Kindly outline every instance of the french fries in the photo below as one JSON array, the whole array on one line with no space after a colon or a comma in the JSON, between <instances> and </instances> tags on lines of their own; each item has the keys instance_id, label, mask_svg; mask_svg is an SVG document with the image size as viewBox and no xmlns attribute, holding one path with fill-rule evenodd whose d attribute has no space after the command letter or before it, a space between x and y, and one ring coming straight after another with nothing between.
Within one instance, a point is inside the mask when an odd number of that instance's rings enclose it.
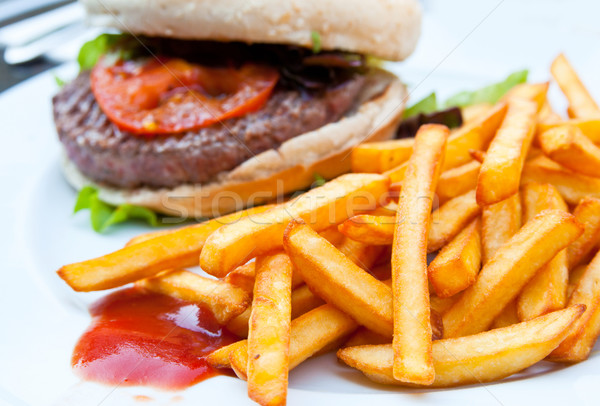
<instances>
[{"instance_id":1,"label":"french fries","mask_svg":"<svg viewBox=\"0 0 600 406\"><path fill-rule=\"evenodd\" d=\"M291 298L291 318L294 319L315 308L325 303L321 299L314 295L306 285L302 285L292 291ZM248 337L249 323L252 307L250 305L245 311L227 323L227 329L238 336L244 338Z\"/></svg>"},{"instance_id":2,"label":"french fries","mask_svg":"<svg viewBox=\"0 0 600 406\"><path fill-rule=\"evenodd\" d=\"M491 329L495 329L509 326L521 322L518 315L517 306L517 299L510 302L494 320L492 324Z\"/></svg>"},{"instance_id":3,"label":"french fries","mask_svg":"<svg viewBox=\"0 0 600 406\"><path fill-rule=\"evenodd\" d=\"M465 164L471 160L469 153L469 149L486 149L505 116L508 106L504 103L499 103L470 123L460 128L448 137L446 149L443 161L443 170L447 170Z\"/></svg>"},{"instance_id":4,"label":"french fries","mask_svg":"<svg viewBox=\"0 0 600 406\"><path fill-rule=\"evenodd\" d=\"M517 312L521 321L529 320L552 311L561 309L565 307L568 282L568 266L566 250L561 250L552 260L542 267L523 289L518 298L517 305ZM532 183L524 186L522 193L524 210L524 222L529 221L536 215L545 210L561 210L568 213L567 205L554 187L548 184L538 184Z\"/></svg>"},{"instance_id":5,"label":"french fries","mask_svg":"<svg viewBox=\"0 0 600 406\"><path fill-rule=\"evenodd\" d=\"M313 295L307 286L296 287L304 282L299 271L292 272L292 288L297 288L293 290L291 297L292 317L293 319L323 304L323 301L318 297ZM346 238L338 248L340 252L348 257L353 262L357 265L366 270L374 263L381 251L379 247L366 245L362 243ZM251 310L251 306L241 314L229 322L227 326L230 331L241 337L247 337L248 333L248 326ZM225 279L228 280L232 274L236 273L241 267L230 273ZM326 239L322 232L320 235Z\"/></svg>"},{"instance_id":6,"label":"french fries","mask_svg":"<svg viewBox=\"0 0 600 406\"><path fill-rule=\"evenodd\" d=\"M581 174L594 177L600 177L600 149L576 127L570 126L559 126L546 131L542 133L538 136L540 146L547 156L564 167Z\"/></svg>"},{"instance_id":7,"label":"french fries","mask_svg":"<svg viewBox=\"0 0 600 406\"><path fill-rule=\"evenodd\" d=\"M289 349L289 370L291 370L332 343L352 333L358 326L354 320L330 304L324 304L291 321L291 331ZM237 366L236 373L245 378L247 374L247 340L242 340L209 354L207 361L213 366L219 368L232 368L232 358ZM223 362L226 357L227 362Z\"/></svg>"},{"instance_id":8,"label":"french fries","mask_svg":"<svg viewBox=\"0 0 600 406\"><path fill-rule=\"evenodd\" d=\"M240 347L244 347L247 353L247 340L241 340L220 348L214 351L207 355L206 359L209 364L214 368L220 369L231 368L230 355Z\"/></svg>"},{"instance_id":9,"label":"french fries","mask_svg":"<svg viewBox=\"0 0 600 406\"><path fill-rule=\"evenodd\" d=\"M251 294L253 292L255 280L255 271L256 261L251 261L236 268L225 277L222 279L228 282L243 289ZM292 272L292 288L295 288L303 283L303 280L298 272Z\"/></svg>"},{"instance_id":10,"label":"french fries","mask_svg":"<svg viewBox=\"0 0 600 406\"><path fill-rule=\"evenodd\" d=\"M311 310L320 306L324 304L323 300L316 296L312 293L307 285L302 286L297 288L292 292L291 302L292 306L291 310L291 314L292 320L306 313Z\"/></svg>"},{"instance_id":11,"label":"french fries","mask_svg":"<svg viewBox=\"0 0 600 406\"><path fill-rule=\"evenodd\" d=\"M76 291L90 291L110 289L152 276L164 270L193 266L199 264L197 259L208 237L216 230L226 224L232 224L243 221L242 219L257 215L269 208L257 207L224 216L195 225L181 228L171 232L158 234L158 236L125 247L110 254L97 258L64 266L56 273Z\"/></svg>"},{"instance_id":12,"label":"french fries","mask_svg":"<svg viewBox=\"0 0 600 406\"><path fill-rule=\"evenodd\" d=\"M600 247L600 199L591 197L586 197L581 200L575 209L573 213L576 218L584 227L584 232L581 237L572 243L567 249L569 270L572 270L579 265L585 262L594 249Z\"/></svg>"},{"instance_id":13,"label":"french fries","mask_svg":"<svg viewBox=\"0 0 600 406\"><path fill-rule=\"evenodd\" d=\"M539 134L551 129L561 126L572 126L578 128L582 133L585 136L595 144L600 144L600 118L592 118L590 119L572 119L564 121L554 121L550 123L538 123L537 132Z\"/></svg>"},{"instance_id":14,"label":"french fries","mask_svg":"<svg viewBox=\"0 0 600 406\"><path fill-rule=\"evenodd\" d=\"M447 127L438 125L423 125L419 130L415 138L414 152L409 160L398 205L391 257L392 271L393 310L394 333L393 340L394 357L393 370L395 378L402 381L429 385L434 379L433 361L431 355L432 330L431 326L427 272L427 259L429 224L434 195L441 171L449 131Z\"/></svg>"},{"instance_id":15,"label":"french fries","mask_svg":"<svg viewBox=\"0 0 600 406\"><path fill-rule=\"evenodd\" d=\"M549 359L554 361L569 362L575 362L587 359L592 350L597 339L600 334L600 253L598 253L587 267L584 272L569 300L569 305L582 304L587 307L581 318L576 321L565 340L550 354Z\"/></svg>"},{"instance_id":16,"label":"french fries","mask_svg":"<svg viewBox=\"0 0 600 406\"><path fill-rule=\"evenodd\" d=\"M392 243L396 217L389 216L357 215L347 220L339 226L340 232L352 239L370 245L389 245Z\"/></svg>"},{"instance_id":17,"label":"french fries","mask_svg":"<svg viewBox=\"0 0 600 406\"><path fill-rule=\"evenodd\" d=\"M471 105L460 108L463 119L463 123L470 123L476 120L488 112L493 106L492 104L488 103L480 103Z\"/></svg>"},{"instance_id":18,"label":"french fries","mask_svg":"<svg viewBox=\"0 0 600 406\"><path fill-rule=\"evenodd\" d=\"M310 226L297 222L291 222L284 235L284 248L295 266L301 273L305 282L315 294L347 313L359 323L380 334L391 335L392 331L391 300L390 288L376 279L345 256L315 232Z\"/></svg>"},{"instance_id":19,"label":"french fries","mask_svg":"<svg viewBox=\"0 0 600 406\"><path fill-rule=\"evenodd\" d=\"M365 244L347 237L345 237L344 241L337 247L339 251L347 257L354 263L363 269L367 271L374 265L385 248L383 247Z\"/></svg>"},{"instance_id":20,"label":"french fries","mask_svg":"<svg viewBox=\"0 0 600 406\"><path fill-rule=\"evenodd\" d=\"M436 190L436 194L440 205L453 198L463 194L475 188L477 184L477 180L481 164L475 160L462 165L445 171L440 175L440 179Z\"/></svg>"},{"instance_id":21,"label":"french fries","mask_svg":"<svg viewBox=\"0 0 600 406\"><path fill-rule=\"evenodd\" d=\"M487 382L504 378L522 370L545 358L565 337L569 331L569 327L576 323L586 307L579 305L575 305L566 309L554 312L526 322L465 337L445 339L433 342L432 350L435 372L435 381L429 387L444 387ZM370 379L379 383L397 385L406 385L406 383L396 380L392 373L393 352L392 345L370 345L344 348L338 351L337 356L346 364L361 371Z\"/></svg>"},{"instance_id":22,"label":"french fries","mask_svg":"<svg viewBox=\"0 0 600 406\"><path fill-rule=\"evenodd\" d=\"M330 227L320 232L319 234L329 241L332 245L338 246L345 240L345 236L338 230L337 225Z\"/></svg>"},{"instance_id":23,"label":"french fries","mask_svg":"<svg viewBox=\"0 0 600 406\"><path fill-rule=\"evenodd\" d=\"M512 238L503 245L482 269L476 282L464 292L459 301L443 315L445 337L458 337L481 332L488 328L494 319L510 301L518 295L521 290L540 268L548 262L560 251L581 235L582 227L572 215L558 210L547 210L536 216L522 227Z\"/></svg>"},{"instance_id":24,"label":"french fries","mask_svg":"<svg viewBox=\"0 0 600 406\"><path fill-rule=\"evenodd\" d=\"M391 338L393 333L392 298L391 281L380 281L354 263L330 244L307 225L296 222L291 222L284 237L284 247L295 266L302 274L307 286L317 295L346 313L359 323L380 334ZM294 308L294 292L292 296L292 312Z\"/></svg>"},{"instance_id":25,"label":"french fries","mask_svg":"<svg viewBox=\"0 0 600 406\"><path fill-rule=\"evenodd\" d=\"M539 113L546 103L546 97L549 86L549 82L545 82L543 83L524 83L516 85L506 93L502 99L508 102L515 99L523 99L535 102Z\"/></svg>"},{"instance_id":26,"label":"french fries","mask_svg":"<svg viewBox=\"0 0 600 406\"><path fill-rule=\"evenodd\" d=\"M570 171L545 157L540 157L526 163L523 171L522 184L533 183L549 183L556 187L567 203L572 205L576 205L583 199L587 197L593 197L600 198L600 179L579 174Z\"/></svg>"},{"instance_id":27,"label":"french fries","mask_svg":"<svg viewBox=\"0 0 600 406\"><path fill-rule=\"evenodd\" d=\"M508 198L495 204L485 206L482 210L482 223L481 227L482 243L482 263L485 264L492 258L496 251L520 229L522 221L522 214L520 194L518 193Z\"/></svg>"},{"instance_id":28,"label":"french fries","mask_svg":"<svg viewBox=\"0 0 600 406\"><path fill-rule=\"evenodd\" d=\"M481 249L480 222L476 219L464 229L447 245L442 249L428 267L429 280L433 289L438 297L443 298L452 296L473 284L480 268L481 260Z\"/></svg>"},{"instance_id":29,"label":"french fries","mask_svg":"<svg viewBox=\"0 0 600 406\"><path fill-rule=\"evenodd\" d=\"M281 253L257 258L256 277L249 328L247 353L248 359L247 375L248 383L248 396L261 405L282 405L286 404L288 378L290 329L291 317L291 291L292 265L287 254Z\"/></svg>"},{"instance_id":30,"label":"french fries","mask_svg":"<svg viewBox=\"0 0 600 406\"><path fill-rule=\"evenodd\" d=\"M561 116L556 113L549 104L547 99L538 113L538 132L541 125L550 125L562 121ZM534 141L535 143L535 138Z\"/></svg>"},{"instance_id":31,"label":"french fries","mask_svg":"<svg viewBox=\"0 0 600 406\"><path fill-rule=\"evenodd\" d=\"M356 146L352 153L352 168L356 173L344 175L280 204L252 209L177 230L161 230L134 237L124 248L109 255L60 268L59 275L76 290L85 291L116 287L131 282L147 290L206 305L218 322L243 339L211 353L206 359L214 368L229 368L248 383L248 397L263 405L285 405L289 371L310 357L338 349L338 358L378 382L403 386L442 387L486 382L506 377L544 359L571 364L588 358L600 333L600 110L562 54L553 64L553 74L569 100L569 115L576 118L564 120L553 111L546 96L548 83L526 83L513 87L498 103L464 108L464 125L451 131L440 125L422 125L415 137ZM207 278L182 268L198 265L217 279Z\"/></svg>"},{"instance_id":32,"label":"french fries","mask_svg":"<svg viewBox=\"0 0 600 406\"><path fill-rule=\"evenodd\" d=\"M507 107L506 103L499 103L472 122L465 125L453 133L448 137L446 149L444 157L442 170L447 170L467 163L472 160L468 151L472 149L479 150L486 149L488 145L502 121L506 113ZM392 186L401 184L404 177L407 166L407 162L385 172L390 178Z\"/></svg>"},{"instance_id":33,"label":"french fries","mask_svg":"<svg viewBox=\"0 0 600 406\"><path fill-rule=\"evenodd\" d=\"M571 296L585 272L587 268L588 264L584 265L580 265L578 266L570 272L569 277L569 285L567 295L569 299Z\"/></svg>"},{"instance_id":34,"label":"french fries","mask_svg":"<svg viewBox=\"0 0 600 406\"><path fill-rule=\"evenodd\" d=\"M564 55L561 54L556 57L551 66L551 71L552 75L567 98L569 102L569 110L574 117L579 118L591 118L600 115L600 110L571 65Z\"/></svg>"},{"instance_id":35,"label":"french fries","mask_svg":"<svg viewBox=\"0 0 600 406\"><path fill-rule=\"evenodd\" d=\"M403 163L409 159L413 150L414 138L405 138L394 140L368 143L359 145L352 150L351 159L352 172L377 173L382 173Z\"/></svg>"},{"instance_id":36,"label":"french fries","mask_svg":"<svg viewBox=\"0 0 600 406\"><path fill-rule=\"evenodd\" d=\"M461 292L450 297L443 298L433 295L430 296L430 305L432 312L436 312L440 315L442 315L461 297ZM442 327L443 329L443 324Z\"/></svg>"},{"instance_id":37,"label":"french fries","mask_svg":"<svg viewBox=\"0 0 600 406\"><path fill-rule=\"evenodd\" d=\"M233 271L228 274L224 279L227 282L231 284L239 287L243 289L248 293L252 294L254 288L255 276L255 261L252 261L238 267Z\"/></svg>"},{"instance_id":38,"label":"french fries","mask_svg":"<svg viewBox=\"0 0 600 406\"><path fill-rule=\"evenodd\" d=\"M344 344L344 347L351 347L363 345L391 344L391 340L390 337L387 337L374 332L364 327L359 327L350 337Z\"/></svg>"},{"instance_id":39,"label":"french fries","mask_svg":"<svg viewBox=\"0 0 600 406\"><path fill-rule=\"evenodd\" d=\"M429 233L427 248L429 252L435 252L452 240L455 236L481 212L481 207L477 204L474 190L456 197L448 201L433 212L431 216L432 218Z\"/></svg>"},{"instance_id":40,"label":"french fries","mask_svg":"<svg viewBox=\"0 0 600 406\"><path fill-rule=\"evenodd\" d=\"M175 297L195 303L201 303L207 306L220 324L226 324L233 318L242 313L250 304L250 297L246 291L227 282L206 278L186 270L173 270L148 279L142 279L135 284L151 291Z\"/></svg>"},{"instance_id":41,"label":"french fries","mask_svg":"<svg viewBox=\"0 0 600 406\"><path fill-rule=\"evenodd\" d=\"M481 210L475 199L475 194L474 190L448 201L432 213L428 238L428 252L434 252L441 248L459 233L461 229L478 215ZM388 245L392 243L396 221L395 217L387 216L358 215L347 220L338 227L341 232L352 239L371 245Z\"/></svg>"},{"instance_id":42,"label":"french fries","mask_svg":"<svg viewBox=\"0 0 600 406\"><path fill-rule=\"evenodd\" d=\"M200 264L203 270L218 277L224 276L236 267L254 257L282 246L283 233L288 222L295 218L301 218L308 222L315 230L320 231L345 220L358 212L375 208L380 202L381 196L387 193L389 182L387 177L376 174L346 174L328 182L322 186L311 190L293 200L245 220L241 220L234 224L225 226L221 231L215 231L207 241L200 255Z\"/></svg>"},{"instance_id":43,"label":"french fries","mask_svg":"<svg viewBox=\"0 0 600 406\"><path fill-rule=\"evenodd\" d=\"M537 106L534 102L521 99L514 99L509 102L508 110L500 128L490 144L488 151L479 173L476 196L479 205L489 205L503 200L518 192L522 169L535 132L536 124Z\"/></svg>"}]
</instances>

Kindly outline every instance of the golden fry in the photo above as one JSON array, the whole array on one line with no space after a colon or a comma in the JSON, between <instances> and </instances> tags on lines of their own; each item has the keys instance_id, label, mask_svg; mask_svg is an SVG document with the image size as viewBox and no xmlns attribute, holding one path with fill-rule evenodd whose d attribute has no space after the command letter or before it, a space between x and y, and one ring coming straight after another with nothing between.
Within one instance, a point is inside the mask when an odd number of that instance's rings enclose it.
<instances>
[{"instance_id":1,"label":"golden fry","mask_svg":"<svg viewBox=\"0 0 600 406\"><path fill-rule=\"evenodd\" d=\"M308 286L302 285L292 291L291 298L291 308L292 320L311 310L324 304L323 300L318 297L313 295ZM245 311L227 323L227 329L238 336L244 338L248 337L249 323L252 307L250 305Z\"/></svg>"},{"instance_id":2,"label":"golden fry","mask_svg":"<svg viewBox=\"0 0 600 406\"><path fill-rule=\"evenodd\" d=\"M288 222L295 218L303 219L319 232L343 221L359 212L373 209L380 203L382 195L387 193L389 182L387 177L375 174L347 174L339 177L305 193L295 199L251 218L245 219L216 231L209 237L200 255L200 264L203 270L215 276L222 277L241 264L256 256L281 247L284 230Z\"/></svg>"},{"instance_id":3,"label":"golden fry","mask_svg":"<svg viewBox=\"0 0 600 406\"><path fill-rule=\"evenodd\" d=\"M552 311L561 309L565 307L568 282L568 273L567 254L566 250L561 250L552 260L542 267L531 280L527 283L518 297L517 306L518 315L521 321L529 320ZM557 190L552 185L532 183L524 186L522 193L524 212L524 222L528 221L544 210L560 210L568 213L568 207Z\"/></svg>"},{"instance_id":4,"label":"golden fry","mask_svg":"<svg viewBox=\"0 0 600 406\"><path fill-rule=\"evenodd\" d=\"M556 113L552 108L547 99L542 106L542 107L538 113L538 132L541 125L552 125L553 123L557 123L562 121L561 116Z\"/></svg>"},{"instance_id":5,"label":"golden fry","mask_svg":"<svg viewBox=\"0 0 600 406\"><path fill-rule=\"evenodd\" d=\"M480 223L477 219L472 222L464 229L447 245L442 249L428 267L429 280L433 289L438 297L443 298L452 296L473 284L480 269L481 261L481 248Z\"/></svg>"},{"instance_id":6,"label":"golden fry","mask_svg":"<svg viewBox=\"0 0 600 406\"><path fill-rule=\"evenodd\" d=\"M231 368L230 358L230 354L234 352L238 347L243 347L247 350L247 340L241 340L226 346L220 348L210 353L206 358L208 364L214 368L223 369L227 368Z\"/></svg>"},{"instance_id":7,"label":"golden fry","mask_svg":"<svg viewBox=\"0 0 600 406\"><path fill-rule=\"evenodd\" d=\"M354 263L368 272L372 266L378 260L384 249L384 247L371 245L360 242L347 237L346 237L342 243L337 247L339 251L347 257Z\"/></svg>"},{"instance_id":8,"label":"golden fry","mask_svg":"<svg viewBox=\"0 0 600 406\"><path fill-rule=\"evenodd\" d=\"M448 137L446 151L445 150L443 169L444 171L464 164L471 160L469 153L469 149L485 150L502 122L507 111L507 105L504 103L498 103L471 124L464 125Z\"/></svg>"},{"instance_id":9,"label":"golden fry","mask_svg":"<svg viewBox=\"0 0 600 406\"><path fill-rule=\"evenodd\" d=\"M507 110L507 103L499 103L493 107L487 112L472 122L464 125L454 132L448 137L446 149L444 156L442 170L447 170L467 163L472 160L468 151L472 149L479 150L486 149L501 123ZM388 170L385 174L389 175L392 186L402 183L408 162L405 163L395 168Z\"/></svg>"},{"instance_id":10,"label":"golden fry","mask_svg":"<svg viewBox=\"0 0 600 406\"><path fill-rule=\"evenodd\" d=\"M536 126L537 105L533 102L520 99L510 100L506 116L490 145L479 173L476 197L479 205L489 205L506 199L518 191L523 165L533 138Z\"/></svg>"},{"instance_id":11,"label":"golden fry","mask_svg":"<svg viewBox=\"0 0 600 406\"><path fill-rule=\"evenodd\" d=\"M372 345L387 344L391 344L391 337L381 335L370 330L364 327L359 327L342 346L347 347L351 347L363 345Z\"/></svg>"},{"instance_id":12,"label":"golden fry","mask_svg":"<svg viewBox=\"0 0 600 406\"><path fill-rule=\"evenodd\" d=\"M400 139L387 141L366 143L357 146L352 150L351 159L352 172L377 173L381 173L397 166L408 160L413 151L414 138L404 138Z\"/></svg>"},{"instance_id":13,"label":"golden fry","mask_svg":"<svg viewBox=\"0 0 600 406\"><path fill-rule=\"evenodd\" d=\"M197 259L207 239L213 232L226 224L231 224L241 222L247 217L257 215L269 208L258 207L224 216L195 225L182 228L166 233L162 233L155 237L126 247L101 257L64 266L56 273L76 291L93 291L113 288L155 275L161 271L197 265Z\"/></svg>"},{"instance_id":14,"label":"golden fry","mask_svg":"<svg viewBox=\"0 0 600 406\"><path fill-rule=\"evenodd\" d=\"M371 329L382 334L391 334L391 326L390 289L354 263L321 237L309 225L291 222L284 235L284 247L295 266L301 273L306 283L314 293L347 313L357 321Z\"/></svg>"},{"instance_id":15,"label":"golden fry","mask_svg":"<svg viewBox=\"0 0 600 406\"><path fill-rule=\"evenodd\" d=\"M290 329L291 319L291 291L292 265L288 256L283 253L266 256L256 258L256 278L252 303L252 311L249 324L248 343L248 368L247 372L248 388L248 396L253 400L262 405L282 405L286 404L288 379Z\"/></svg>"},{"instance_id":16,"label":"golden fry","mask_svg":"<svg viewBox=\"0 0 600 406\"><path fill-rule=\"evenodd\" d=\"M378 333L391 338L393 333L391 280L382 282L355 264L306 225L291 222L284 239L284 246L293 263L302 273L308 287L317 295L341 309L360 323ZM292 312L294 309L294 291L292 295Z\"/></svg>"},{"instance_id":17,"label":"golden fry","mask_svg":"<svg viewBox=\"0 0 600 406\"><path fill-rule=\"evenodd\" d=\"M587 268L588 264L584 264L586 265L580 265L578 266L570 272L569 277L569 285L567 295L569 299L571 296L585 272Z\"/></svg>"},{"instance_id":18,"label":"golden fry","mask_svg":"<svg viewBox=\"0 0 600 406\"><path fill-rule=\"evenodd\" d=\"M432 312L434 311L441 315L442 315L461 297L461 292L453 296L444 298L438 297L434 295L430 296L430 305Z\"/></svg>"},{"instance_id":19,"label":"golden fry","mask_svg":"<svg viewBox=\"0 0 600 406\"><path fill-rule=\"evenodd\" d=\"M584 360L588 358L600 333L600 253L598 253L587 267L584 272L569 300L569 306L577 304L582 304L586 306L586 309L582 316L573 326L565 340L550 354L549 359L556 361L567 362L576 362Z\"/></svg>"},{"instance_id":20,"label":"golden fry","mask_svg":"<svg viewBox=\"0 0 600 406\"><path fill-rule=\"evenodd\" d=\"M575 209L573 213L576 218L584 227L584 231L583 235L571 244L567 249L569 270L571 270L590 259L589 257L593 250L599 246L600 242L600 198L586 197L581 200Z\"/></svg>"},{"instance_id":21,"label":"golden fry","mask_svg":"<svg viewBox=\"0 0 600 406\"><path fill-rule=\"evenodd\" d=\"M352 239L370 245L391 245L395 226L395 216L389 216L357 215L347 220L338 227L343 234Z\"/></svg>"},{"instance_id":22,"label":"golden fry","mask_svg":"<svg viewBox=\"0 0 600 406\"><path fill-rule=\"evenodd\" d=\"M556 57L551 66L551 71L552 75L567 98L569 102L569 110L572 115L577 118L590 118L600 115L600 110L571 65L564 55L562 53Z\"/></svg>"},{"instance_id":23,"label":"golden fry","mask_svg":"<svg viewBox=\"0 0 600 406\"><path fill-rule=\"evenodd\" d=\"M434 211L431 215L430 228L428 238L428 252L434 252L441 248L453 238L471 221L480 213L481 208L476 202L474 189L460 196L453 198ZM358 215L347 220L339 226L339 230L347 236L357 241L372 245L388 245L392 243L396 221L394 217L386 216Z\"/></svg>"},{"instance_id":24,"label":"golden fry","mask_svg":"<svg viewBox=\"0 0 600 406\"><path fill-rule=\"evenodd\" d=\"M519 318L517 310L517 299L510 302L492 322L491 329L496 329L506 327L511 325L520 323L521 321Z\"/></svg>"},{"instance_id":25,"label":"golden fry","mask_svg":"<svg viewBox=\"0 0 600 406\"><path fill-rule=\"evenodd\" d=\"M596 144L600 144L600 118L590 119L575 119L555 121L551 123L538 123L537 129L537 133L540 134L546 131L556 127L565 125L569 126L573 126L577 128L589 139Z\"/></svg>"},{"instance_id":26,"label":"golden fry","mask_svg":"<svg viewBox=\"0 0 600 406\"><path fill-rule=\"evenodd\" d=\"M438 198L439 204L443 204L453 198L473 190L477 185L477 180L481 164L475 160L465 164L445 171L440 175L440 179L436 190L436 194Z\"/></svg>"},{"instance_id":27,"label":"golden fry","mask_svg":"<svg viewBox=\"0 0 600 406\"><path fill-rule=\"evenodd\" d=\"M256 263L252 261L238 267L228 274L224 279L227 282L231 284L239 287L243 289L248 293L252 294L254 288L255 278L255 267Z\"/></svg>"},{"instance_id":28,"label":"golden fry","mask_svg":"<svg viewBox=\"0 0 600 406\"><path fill-rule=\"evenodd\" d=\"M571 214L556 210L548 210L539 214L521 228L511 239L507 241L483 267L476 282L464 292L459 301L443 315L445 337L458 337L485 331L506 305L518 295L521 290L540 268L578 237L583 232L582 227Z\"/></svg>"},{"instance_id":29,"label":"golden fry","mask_svg":"<svg viewBox=\"0 0 600 406\"><path fill-rule=\"evenodd\" d=\"M590 140L576 127L570 126L559 126L544 132L538 136L539 142L542 149L547 156L564 167L587 176L600 177L600 149Z\"/></svg>"},{"instance_id":30,"label":"golden fry","mask_svg":"<svg viewBox=\"0 0 600 406\"><path fill-rule=\"evenodd\" d=\"M525 164L521 181L524 184L535 182L538 183L549 183L556 187L566 202L572 205L576 205L583 199L587 197L593 197L600 198L600 179L575 173L564 168L545 157L539 157Z\"/></svg>"},{"instance_id":31,"label":"golden fry","mask_svg":"<svg viewBox=\"0 0 600 406\"><path fill-rule=\"evenodd\" d=\"M314 309L291 321L291 332L289 350L289 370L291 370L332 343L336 342L354 331L359 326L350 317L333 306L326 304ZM248 361L247 340L243 340L222 349L214 358L209 355L208 360L212 365L211 360L221 361L224 356L229 358L228 366L233 368L240 379L246 379Z\"/></svg>"},{"instance_id":32,"label":"golden fry","mask_svg":"<svg viewBox=\"0 0 600 406\"><path fill-rule=\"evenodd\" d=\"M520 229L522 220L520 193L518 193L500 202L486 206L482 210L482 225L481 229L482 239L482 263L485 264L491 259L497 250Z\"/></svg>"},{"instance_id":33,"label":"golden fry","mask_svg":"<svg viewBox=\"0 0 600 406\"><path fill-rule=\"evenodd\" d=\"M546 102L546 97L549 86L549 82L542 83L523 83L515 86L506 93L502 99L508 102L515 99L523 99L531 101L536 104L538 113L540 111Z\"/></svg>"},{"instance_id":34,"label":"golden fry","mask_svg":"<svg viewBox=\"0 0 600 406\"><path fill-rule=\"evenodd\" d=\"M569 327L577 322L584 309L580 304L569 308L551 313L530 321L465 337L445 339L434 342L432 349L436 379L430 387L445 387L469 384L479 384L504 378L522 370L540 361L547 355L562 341L569 331ZM364 373L370 379L379 383L397 385L407 385L393 378L392 371L393 352L390 344L342 348L337 354L342 361Z\"/></svg>"},{"instance_id":35,"label":"golden fry","mask_svg":"<svg viewBox=\"0 0 600 406\"><path fill-rule=\"evenodd\" d=\"M250 304L250 296L246 291L225 281L216 280L207 278L186 270L173 270L173 271L162 273L152 278L140 280L136 284L152 291L171 296L184 300L196 303L201 303L207 306L220 324L225 324L235 317L242 313Z\"/></svg>"},{"instance_id":36,"label":"golden fry","mask_svg":"<svg viewBox=\"0 0 600 406\"><path fill-rule=\"evenodd\" d=\"M481 212L481 207L477 204L475 196L475 191L471 190L446 202L432 213L428 239L428 252L435 252L452 240L455 236Z\"/></svg>"},{"instance_id":37,"label":"golden fry","mask_svg":"<svg viewBox=\"0 0 600 406\"><path fill-rule=\"evenodd\" d=\"M431 354L432 335L427 274L427 258L429 226L434 195L442 168L447 139L449 132L447 127L438 125L423 125L419 130L415 138L414 152L409 160L399 200L392 249L392 281L394 334L393 338L394 358L394 378L407 382L429 384L434 380L433 360Z\"/></svg>"},{"instance_id":38,"label":"golden fry","mask_svg":"<svg viewBox=\"0 0 600 406\"><path fill-rule=\"evenodd\" d=\"M463 120L463 125L471 123L477 120L483 116L490 111L493 105L489 103L480 103L471 105L461 107L461 112Z\"/></svg>"}]
</instances>

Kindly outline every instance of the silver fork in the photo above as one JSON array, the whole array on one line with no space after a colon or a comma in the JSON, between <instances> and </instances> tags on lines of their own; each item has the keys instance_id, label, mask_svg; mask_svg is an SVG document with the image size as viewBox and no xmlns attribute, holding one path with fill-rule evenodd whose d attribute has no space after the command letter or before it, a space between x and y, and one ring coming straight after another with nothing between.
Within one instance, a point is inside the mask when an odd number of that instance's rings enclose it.
<instances>
[{"instance_id":1,"label":"silver fork","mask_svg":"<svg viewBox=\"0 0 600 406\"><path fill-rule=\"evenodd\" d=\"M24 63L43 55L84 34L86 30L84 23L84 12L81 5L74 3L10 25L0 29L0 46L6 46L4 57L5 62L10 65Z\"/></svg>"}]
</instances>

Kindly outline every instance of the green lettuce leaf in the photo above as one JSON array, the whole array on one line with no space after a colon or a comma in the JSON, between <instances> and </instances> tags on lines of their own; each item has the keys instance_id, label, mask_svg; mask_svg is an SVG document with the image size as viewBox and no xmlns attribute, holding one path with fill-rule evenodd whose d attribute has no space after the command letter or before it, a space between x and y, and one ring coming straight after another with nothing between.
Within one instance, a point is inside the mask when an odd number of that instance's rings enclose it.
<instances>
[{"instance_id":1,"label":"green lettuce leaf","mask_svg":"<svg viewBox=\"0 0 600 406\"><path fill-rule=\"evenodd\" d=\"M55 82L58 87L61 88L66 84L66 81L61 78L56 74L54 72L53 77Z\"/></svg>"},{"instance_id":2,"label":"green lettuce leaf","mask_svg":"<svg viewBox=\"0 0 600 406\"><path fill-rule=\"evenodd\" d=\"M321 39L320 33L316 31L312 31L311 34L312 47L312 51L316 54L320 52L322 48Z\"/></svg>"},{"instance_id":3,"label":"green lettuce leaf","mask_svg":"<svg viewBox=\"0 0 600 406\"><path fill-rule=\"evenodd\" d=\"M90 220L93 228L96 232L100 233L104 232L107 228L113 225L135 219L143 220L152 226L158 226L158 219L156 213L146 208L127 204L123 204L115 207L100 200L98 190L90 185L81 189L77 198L74 209L74 213L88 208L90 212Z\"/></svg>"},{"instance_id":4,"label":"green lettuce leaf","mask_svg":"<svg viewBox=\"0 0 600 406\"><path fill-rule=\"evenodd\" d=\"M433 92L421 100L409 107L404 111L403 118L407 118L421 114L427 114L435 112L438 108L437 98L435 92Z\"/></svg>"},{"instance_id":5,"label":"green lettuce leaf","mask_svg":"<svg viewBox=\"0 0 600 406\"><path fill-rule=\"evenodd\" d=\"M523 70L510 74L504 81L486 86L477 90L460 92L447 99L443 107L452 107L456 106L461 107L481 103L488 103L492 104L496 102L513 87L527 81L528 74L528 70Z\"/></svg>"},{"instance_id":6,"label":"green lettuce leaf","mask_svg":"<svg viewBox=\"0 0 600 406\"><path fill-rule=\"evenodd\" d=\"M94 67L100 57L111 50L112 47L120 40L124 38L124 34L112 34L104 33L94 39L84 43L79 52L77 59L81 70L88 70Z\"/></svg>"},{"instance_id":7,"label":"green lettuce leaf","mask_svg":"<svg viewBox=\"0 0 600 406\"><path fill-rule=\"evenodd\" d=\"M313 174L314 182L312 183L312 187L316 187L323 186L327 181L323 176L317 173L315 173Z\"/></svg>"}]
</instances>

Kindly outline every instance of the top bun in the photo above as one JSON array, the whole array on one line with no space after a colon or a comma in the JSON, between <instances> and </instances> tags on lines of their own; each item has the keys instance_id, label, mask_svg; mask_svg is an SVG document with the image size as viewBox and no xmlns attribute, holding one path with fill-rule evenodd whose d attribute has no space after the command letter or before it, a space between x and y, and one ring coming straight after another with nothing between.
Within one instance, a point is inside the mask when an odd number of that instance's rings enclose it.
<instances>
[{"instance_id":1,"label":"top bun","mask_svg":"<svg viewBox=\"0 0 600 406\"><path fill-rule=\"evenodd\" d=\"M89 22L94 25L118 28L123 31L138 34L186 39L288 44L309 47L313 46L313 32L319 33L321 50L340 50L370 55L389 60L403 60L414 50L420 33L421 9L417 0L241 0L80 0L87 10Z\"/></svg>"}]
</instances>

